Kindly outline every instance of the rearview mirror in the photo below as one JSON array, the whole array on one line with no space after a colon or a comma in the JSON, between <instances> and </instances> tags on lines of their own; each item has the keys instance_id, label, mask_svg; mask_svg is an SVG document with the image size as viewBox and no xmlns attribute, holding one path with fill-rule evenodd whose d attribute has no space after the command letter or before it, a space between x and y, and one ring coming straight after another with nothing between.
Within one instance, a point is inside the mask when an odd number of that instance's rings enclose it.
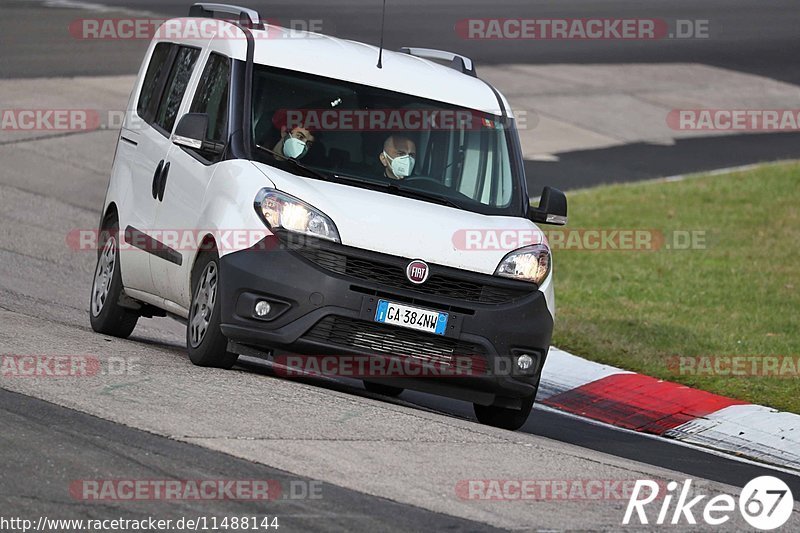
<instances>
[{"instance_id":1,"label":"rearview mirror","mask_svg":"<svg viewBox=\"0 0 800 533\"><path fill-rule=\"evenodd\" d=\"M567 222L567 200L565 194L561 191L557 189L546 186L543 189L538 207L529 207L528 218L534 222L556 225L565 225Z\"/></svg>"},{"instance_id":2,"label":"rearview mirror","mask_svg":"<svg viewBox=\"0 0 800 533\"><path fill-rule=\"evenodd\" d=\"M216 154L223 153L224 145L220 143L212 142L207 139L208 119L208 115L204 113L187 113L180 119L171 140L175 145Z\"/></svg>"}]
</instances>

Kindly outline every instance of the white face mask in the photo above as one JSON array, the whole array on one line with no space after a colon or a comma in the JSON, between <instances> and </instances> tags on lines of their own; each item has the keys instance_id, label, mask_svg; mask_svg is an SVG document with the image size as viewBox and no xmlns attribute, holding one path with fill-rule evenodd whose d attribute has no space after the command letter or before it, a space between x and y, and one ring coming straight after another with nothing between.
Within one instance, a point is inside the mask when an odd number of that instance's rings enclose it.
<instances>
[{"instance_id":1,"label":"white face mask","mask_svg":"<svg viewBox=\"0 0 800 533\"><path fill-rule=\"evenodd\" d=\"M414 156L408 155L399 156L393 159L384 151L383 154L390 162L392 171L397 178L402 178L410 176L415 164Z\"/></svg>"},{"instance_id":2,"label":"white face mask","mask_svg":"<svg viewBox=\"0 0 800 533\"><path fill-rule=\"evenodd\" d=\"M294 137L288 137L284 142L282 151L285 156L289 158L297 158L301 157L306 154L307 148L306 142L303 141Z\"/></svg>"}]
</instances>

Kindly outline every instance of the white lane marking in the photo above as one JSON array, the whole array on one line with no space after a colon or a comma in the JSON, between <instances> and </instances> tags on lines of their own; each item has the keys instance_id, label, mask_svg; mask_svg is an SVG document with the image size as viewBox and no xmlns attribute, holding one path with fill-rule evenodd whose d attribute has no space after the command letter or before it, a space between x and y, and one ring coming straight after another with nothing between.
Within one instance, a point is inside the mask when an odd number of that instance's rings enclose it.
<instances>
[{"instance_id":1,"label":"white lane marking","mask_svg":"<svg viewBox=\"0 0 800 533\"><path fill-rule=\"evenodd\" d=\"M706 416L683 424L665 433L666 437L675 439L736 454L745 454L750 457L769 461L800 470L800 415L785 412L759 405L746 404L729 406Z\"/></svg>"},{"instance_id":2,"label":"white lane marking","mask_svg":"<svg viewBox=\"0 0 800 533\"><path fill-rule=\"evenodd\" d=\"M753 170L768 163L757 163L751 164L729 167L728 167L694 173L676 175L653 179L654 180L646 180L643 182L673 182L707 176L715 176L723 174ZM794 161L792 160L783 160L782 162Z\"/></svg>"}]
</instances>

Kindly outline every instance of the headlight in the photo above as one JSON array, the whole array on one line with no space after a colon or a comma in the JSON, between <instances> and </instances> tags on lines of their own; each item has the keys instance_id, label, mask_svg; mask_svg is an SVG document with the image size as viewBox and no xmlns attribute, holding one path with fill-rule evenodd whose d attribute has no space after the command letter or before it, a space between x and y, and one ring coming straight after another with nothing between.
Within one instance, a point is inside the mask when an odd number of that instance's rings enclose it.
<instances>
[{"instance_id":1,"label":"headlight","mask_svg":"<svg viewBox=\"0 0 800 533\"><path fill-rule=\"evenodd\" d=\"M263 188L255 198L255 210L270 229L283 229L287 231L321 238L337 242L341 242L337 228L331 219L319 210L300 200L278 190Z\"/></svg>"},{"instance_id":2,"label":"headlight","mask_svg":"<svg viewBox=\"0 0 800 533\"><path fill-rule=\"evenodd\" d=\"M551 256L549 247L544 244L536 244L512 252L505 256L495 271L495 275L541 284L545 279L549 273L551 268Z\"/></svg>"}]
</instances>

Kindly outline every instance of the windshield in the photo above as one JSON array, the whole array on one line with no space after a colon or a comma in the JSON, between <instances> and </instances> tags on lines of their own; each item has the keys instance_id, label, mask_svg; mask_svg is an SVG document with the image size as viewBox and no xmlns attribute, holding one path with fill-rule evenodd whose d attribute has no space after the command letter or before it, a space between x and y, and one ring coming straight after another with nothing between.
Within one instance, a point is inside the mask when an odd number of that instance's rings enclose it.
<instances>
[{"instance_id":1,"label":"windshield","mask_svg":"<svg viewBox=\"0 0 800 533\"><path fill-rule=\"evenodd\" d=\"M520 215L522 200L521 176L513 163L510 147L514 139L499 116L395 92L291 71L256 65L254 71L252 120L255 155L260 161L310 178L327 179L348 185L371 188L486 214Z\"/></svg>"}]
</instances>

